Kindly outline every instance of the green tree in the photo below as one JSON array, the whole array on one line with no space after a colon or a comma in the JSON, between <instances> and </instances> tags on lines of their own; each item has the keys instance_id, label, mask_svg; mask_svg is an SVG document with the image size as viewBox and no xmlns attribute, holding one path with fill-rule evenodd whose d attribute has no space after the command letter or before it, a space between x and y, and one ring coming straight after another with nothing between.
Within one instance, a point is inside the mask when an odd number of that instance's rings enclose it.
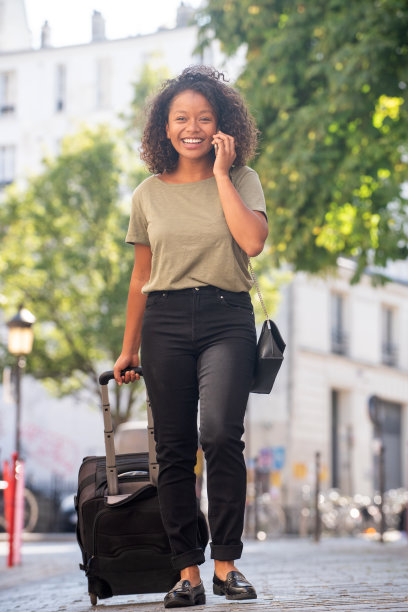
<instances>
[{"instance_id":1,"label":"green tree","mask_svg":"<svg viewBox=\"0 0 408 612\"><path fill-rule=\"evenodd\" d=\"M137 81L133 85L133 96L131 101L129 114L122 116L126 123L127 128L130 132L133 138L140 141L146 119L146 106L152 96L157 92L164 81L170 78L170 74L169 70L164 64L160 64L160 54L151 54L149 58L142 68Z\"/></svg>"},{"instance_id":2,"label":"green tree","mask_svg":"<svg viewBox=\"0 0 408 612\"><path fill-rule=\"evenodd\" d=\"M262 253L251 261L252 267L254 271L266 310L269 318L271 318L278 308L281 296L281 288L292 280L293 273L287 269L285 270L270 267L271 246L266 245ZM255 319L257 324L262 323L265 319L265 313L260 301L255 283L251 290L251 296L254 308Z\"/></svg>"},{"instance_id":3,"label":"green tree","mask_svg":"<svg viewBox=\"0 0 408 612\"><path fill-rule=\"evenodd\" d=\"M237 82L255 116L262 135L260 153L255 165L263 183L269 212L271 255L274 263L290 262L295 269L316 272L335 266L338 255L353 257L357 263L356 281L368 263L383 266L389 261L408 256L407 201L401 186L408 177L408 112L407 95L408 73L408 8L406 0L365 0L346 2L334 0L209 0L199 18L201 24L200 47L204 47L213 37L220 40L224 51L231 55L243 44L247 45L246 65Z\"/></svg>"},{"instance_id":4,"label":"green tree","mask_svg":"<svg viewBox=\"0 0 408 612\"><path fill-rule=\"evenodd\" d=\"M120 178L122 170L115 144L120 139L101 126L95 131L87 130L66 139L60 155L54 160L46 161L44 172L32 180L24 191L14 187L9 190L0 208L0 292L6 300L5 315L10 316L18 303L23 302L36 316L34 349L27 364L35 377L43 380L52 391L60 395L70 394L83 388L93 389L99 396L98 376L102 364L112 365L120 350L124 328L127 294L133 262L133 249L124 243L129 214L129 198L122 204L120 196ZM114 387L113 417L116 423L127 420L140 385L132 385L124 391Z\"/></svg>"},{"instance_id":5,"label":"green tree","mask_svg":"<svg viewBox=\"0 0 408 612\"><path fill-rule=\"evenodd\" d=\"M140 162L139 153L143 131L147 117L146 111L150 98L159 90L160 86L166 79L170 78L170 74L168 68L164 65L160 63L160 54L150 54L149 58L142 67L137 81L132 84L133 88L133 94L128 113L122 113L121 118L124 123L124 143L126 150L123 155L127 169L128 179L129 184L137 185L149 175L144 165Z\"/></svg>"}]
</instances>

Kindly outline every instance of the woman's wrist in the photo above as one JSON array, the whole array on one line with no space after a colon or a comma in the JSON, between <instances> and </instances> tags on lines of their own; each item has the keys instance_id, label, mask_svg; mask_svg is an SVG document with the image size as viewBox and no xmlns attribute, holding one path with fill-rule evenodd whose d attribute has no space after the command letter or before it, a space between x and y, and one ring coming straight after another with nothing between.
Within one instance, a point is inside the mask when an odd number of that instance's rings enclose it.
<instances>
[{"instance_id":1,"label":"woman's wrist","mask_svg":"<svg viewBox=\"0 0 408 612\"><path fill-rule=\"evenodd\" d=\"M217 182L217 184L220 183L224 182L227 183L227 182L231 183L230 174L229 176L229 171L216 171L218 172L214 172L214 176Z\"/></svg>"},{"instance_id":2,"label":"woman's wrist","mask_svg":"<svg viewBox=\"0 0 408 612\"><path fill-rule=\"evenodd\" d=\"M138 345L134 346L128 347L122 347L121 356L124 357L133 357L134 355L138 355L139 353L140 346Z\"/></svg>"}]
</instances>

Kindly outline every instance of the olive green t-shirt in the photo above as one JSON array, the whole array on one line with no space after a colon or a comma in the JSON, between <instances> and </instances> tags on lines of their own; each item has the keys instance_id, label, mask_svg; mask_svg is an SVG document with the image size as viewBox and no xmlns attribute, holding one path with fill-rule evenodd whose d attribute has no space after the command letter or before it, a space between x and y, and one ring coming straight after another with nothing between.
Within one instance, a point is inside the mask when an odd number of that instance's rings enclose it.
<instances>
[{"instance_id":1,"label":"olive green t-shirt","mask_svg":"<svg viewBox=\"0 0 408 612\"><path fill-rule=\"evenodd\" d=\"M152 260L150 281L143 287L143 293L161 290L175 290L210 285L234 292L247 291L252 287L252 281L248 269L248 257L233 238L226 222L214 177L191 183L174 184L164 182L156 176L150 176L137 187L133 194L130 219L126 242L132 244L141 244L151 246ZM232 169L231 179L241 198L249 209L266 213L265 199L258 175L250 168L245 166Z\"/></svg>"}]
</instances>

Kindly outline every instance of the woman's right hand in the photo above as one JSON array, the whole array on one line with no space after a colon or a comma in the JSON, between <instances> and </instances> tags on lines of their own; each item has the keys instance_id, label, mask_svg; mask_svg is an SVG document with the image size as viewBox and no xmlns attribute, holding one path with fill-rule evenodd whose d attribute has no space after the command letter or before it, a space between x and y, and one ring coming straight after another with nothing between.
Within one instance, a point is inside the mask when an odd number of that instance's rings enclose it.
<instances>
[{"instance_id":1,"label":"woman's right hand","mask_svg":"<svg viewBox=\"0 0 408 612\"><path fill-rule=\"evenodd\" d=\"M129 371L123 376L119 373L126 368L139 366L139 358L138 354L134 354L128 355L121 354L118 358L114 366L113 371L115 380L120 387L123 383L127 384L130 382L134 382L140 379L140 375L135 373L134 371Z\"/></svg>"}]
</instances>

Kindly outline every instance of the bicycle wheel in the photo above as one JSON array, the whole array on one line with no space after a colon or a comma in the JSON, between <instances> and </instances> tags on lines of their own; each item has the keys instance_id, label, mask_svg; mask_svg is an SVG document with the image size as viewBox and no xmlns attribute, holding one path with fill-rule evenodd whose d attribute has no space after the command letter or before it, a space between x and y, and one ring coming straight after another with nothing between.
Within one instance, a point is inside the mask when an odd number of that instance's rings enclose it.
<instances>
[{"instance_id":1,"label":"bicycle wheel","mask_svg":"<svg viewBox=\"0 0 408 612\"><path fill-rule=\"evenodd\" d=\"M29 489L25 488L24 491L24 517L23 530L26 532L32 532L35 528L37 524L39 516L39 508L38 503L34 495Z\"/></svg>"},{"instance_id":2,"label":"bicycle wheel","mask_svg":"<svg viewBox=\"0 0 408 612\"><path fill-rule=\"evenodd\" d=\"M267 530L267 535L272 538L277 538L281 536L285 533L286 527L286 517L284 512L282 508L275 504L273 504L268 507L266 528Z\"/></svg>"},{"instance_id":3,"label":"bicycle wheel","mask_svg":"<svg viewBox=\"0 0 408 612\"><path fill-rule=\"evenodd\" d=\"M0 532L6 531L6 524L4 512L4 494L0 495Z\"/></svg>"}]
</instances>

